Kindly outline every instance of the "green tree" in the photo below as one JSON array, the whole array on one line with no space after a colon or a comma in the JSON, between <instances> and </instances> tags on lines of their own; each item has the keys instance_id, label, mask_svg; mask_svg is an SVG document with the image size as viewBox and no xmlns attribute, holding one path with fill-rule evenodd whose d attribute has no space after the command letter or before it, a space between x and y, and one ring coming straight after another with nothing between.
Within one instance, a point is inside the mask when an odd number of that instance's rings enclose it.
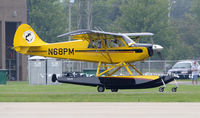
<instances>
[{"instance_id":1,"label":"green tree","mask_svg":"<svg viewBox=\"0 0 200 118\"><path fill-rule=\"evenodd\" d=\"M59 1L51 0L30 0L29 3L29 16L30 24L39 36L45 41L50 42L54 42L59 40L57 37L57 35L59 35L65 32L68 27L67 22L68 22L67 19L66 15L64 11L64 6Z\"/></svg>"},{"instance_id":2,"label":"green tree","mask_svg":"<svg viewBox=\"0 0 200 118\"><path fill-rule=\"evenodd\" d=\"M164 0L127 0L129 1L124 1L120 7L121 16L112 24L112 30L114 30L117 32L151 32L155 34L153 37L155 43L162 45L165 49L163 51L164 55L168 55L167 54L168 49L175 43L173 43L176 36L174 32L173 33L173 28L169 27L168 22L168 1Z\"/></svg>"},{"instance_id":3,"label":"green tree","mask_svg":"<svg viewBox=\"0 0 200 118\"><path fill-rule=\"evenodd\" d=\"M185 17L185 13L189 13L190 12L191 2L193 0L170 0L171 2L171 8L172 6L171 11L171 18L180 19L184 19Z\"/></svg>"},{"instance_id":4,"label":"green tree","mask_svg":"<svg viewBox=\"0 0 200 118\"><path fill-rule=\"evenodd\" d=\"M98 28L103 29L105 31L110 31L110 28L108 27L112 26L109 24L112 24L117 18L120 14L120 8L119 8L121 4L121 1L113 0L96 0L93 2L92 9L93 9L92 14L92 27L93 29Z\"/></svg>"},{"instance_id":5,"label":"green tree","mask_svg":"<svg viewBox=\"0 0 200 118\"><path fill-rule=\"evenodd\" d=\"M200 1L198 0L193 0L189 2L192 4L190 5L189 6L191 6L189 13L188 11L183 12L184 17L182 18L176 18L176 17L172 19L172 24L176 32L179 36L175 39L179 42L176 47L179 47L171 53L178 55L179 58L182 57L182 59L195 59L199 57L200 55L199 51L200 49L200 24L199 26L200 18L200 14L199 16L200 8ZM187 2L186 1L182 1L182 6L188 8L188 5L183 3ZM184 9L186 8L181 8ZM184 51L179 51L182 50ZM173 49L175 49L174 47ZM183 53L180 53L181 52Z\"/></svg>"},{"instance_id":6,"label":"green tree","mask_svg":"<svg viewBox=\"0 0 200 118\"><path fill-rule=\"evenodd\" d=\"M101 29L105 31L108 31L110 24L112 24L115 20L119 14L119 7L121 3L121 1L113 0L76 0L74 4L72 4L72 24L73 30L82 29L88 29L88 18L90 18L90 28L93 29ZM69 2L66 0L66 5L64 5L68 7L69 3L68 5ZM68 14L68 9L66 9L66 14ZM89 11L88 7L92 8ZM87 3L90 2L90 4Z\"/></svg>"},{"instance_id":7,"label":"green tree","mask_svg":"<svg viewBox=\"0 0 200 118\"><path fill-rule=\"evenodd\" d=\"M200 23L199 25L200 19L200 13L199 15L200 11L200 1L198 0L192 0L191 13L191 17L193 18L190 18L192 22L190 23L193 24L189 26L193 26L190 31L193 32L188 36L194 36L193 41L194 43L192 45L194 49L194 51L196 58L199 58L200 56L200 51L199 53L200 49Z\"/></svg>"},{"instance_id":8,"label":"green tree","mask_svg":"<svg viewBox=\"0 0 200 118\"><path fill-rule=\"evenodd\" d=\"M170 46L168 49L168 59L179 60L189 59L193 59L194 58L194 54L193 51L194 53L194 48L191 47L193 46L190 46L184 42L183 42L179 40L175 40L175 42L173 42L177 45L175 46Z\"/></svg>"},{"instance_id":9,"label":"green tree","mask_svg":"<svg viewBox=\"0 0 200 118\"><path fill-rule=\"evenodd\" d=\"M200 13L199 15L200 11L200 1L198 0L192 0L192 1L191 5L192 3L191 10L192 14L194 18L195 19L199 21L200 21Z\"/></svg>"}]
</instances>

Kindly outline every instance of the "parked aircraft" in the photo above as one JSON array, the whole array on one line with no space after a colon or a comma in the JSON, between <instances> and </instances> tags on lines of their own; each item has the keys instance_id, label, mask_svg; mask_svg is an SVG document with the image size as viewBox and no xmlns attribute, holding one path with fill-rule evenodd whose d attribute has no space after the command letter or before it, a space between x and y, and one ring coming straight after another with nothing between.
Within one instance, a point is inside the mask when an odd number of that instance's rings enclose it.
<instances>
[{"instance_id":1,"label":"parked aircraft","mask_svg":"<svg viewBox=\"0 0 200 118\"><path fill-rule=\"evenodd\" d=\"M98 86L97 90L102 93L105 89L111 89L112 92L116 92L120 89L139 89L156 87L164 85L164 87L160 87L158 91L163 92L166 84L176 79L172 75L165 76L143 75L136 67L133 63L138 61L142 61L149 58L156 52L160 52L163 48L162 46L152 44L138 43L140 37L144 37L153 36L153 33L115 33L100 31L83 29L63 34L57 37L67 36L71 36L73 41L60 42L56 43L49 43L42 41L32 28L26 24L21 24L18 28L15 34L14 39L14 49L18 52L27 55L37 55L46 57L50 57L62 59L67 59L81 61L93 62L97 62L98 66L96 74L96 77L78 77L70 78L66 76L58 77L54 74L52 77L52 81L56 81L64 83L68 83L84 85L93 86ZM113 75L123 67L126 69L129 74L128 76L115 76ZM177 87L173 87L172 91L176 93ZM130 68L136 72L137 74L134 75ZM101 73L100 70L105 70Z\"/></svg>"}]
</instances>

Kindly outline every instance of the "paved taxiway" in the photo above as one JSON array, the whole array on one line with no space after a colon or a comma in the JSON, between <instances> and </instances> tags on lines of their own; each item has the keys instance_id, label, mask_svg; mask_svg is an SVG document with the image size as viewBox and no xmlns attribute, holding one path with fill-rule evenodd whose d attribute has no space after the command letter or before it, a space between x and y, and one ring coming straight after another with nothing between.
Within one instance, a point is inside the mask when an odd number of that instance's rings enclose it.
<instances>
[{"instance_id":1,"label":"paved taxiway","mask_svg":"<svg viewBox=\"0 0 200 118\"><path fill-rule=\"evenodd\" d=\"M199 118L200 116L200 103L104 103L106 102L98 103L86 103L79 102L75 103L0 103L0 118Z\"/></svg>"}]
</instances>

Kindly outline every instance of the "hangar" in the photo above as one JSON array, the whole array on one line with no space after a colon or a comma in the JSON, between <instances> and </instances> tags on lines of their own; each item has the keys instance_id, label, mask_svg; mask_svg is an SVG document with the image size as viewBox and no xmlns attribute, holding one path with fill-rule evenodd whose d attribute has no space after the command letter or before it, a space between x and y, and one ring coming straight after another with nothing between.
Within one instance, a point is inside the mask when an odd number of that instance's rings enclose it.
<instances>
[{"instance_id":1,"label":"hangar","mask_svg":"<svg viewBox=\"0 0 200 118\"><path fill-rule=\"evenodd\" d=\"M27 23L27 0L0 0L0 69L7 69L9 74L8 77L9 80L22 81L27 80L27 56L25 56L15 52L12 48L13 46L13 40L15 32L18 26L23 23Z\"/></svg>"}]
</instances>

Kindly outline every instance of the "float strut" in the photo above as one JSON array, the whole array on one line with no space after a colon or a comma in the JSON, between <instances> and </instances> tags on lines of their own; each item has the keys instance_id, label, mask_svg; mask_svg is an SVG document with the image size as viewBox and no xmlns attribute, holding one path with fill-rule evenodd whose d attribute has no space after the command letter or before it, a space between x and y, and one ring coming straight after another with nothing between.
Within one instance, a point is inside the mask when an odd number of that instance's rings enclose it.
<instances>
[{"instance_id":1,"label":"float strut","mask_svg":"<svg viewBox=\"0 0 200 118\"><path fill-rule=\"evenodd\" d=\"M163 79L161 79L162 82L164 87L166 87L166 85Z\"/></svg>"},{"instance_id":2,"label":"float strut","mask_svg":"<svg viewBox=\"0 0 200 118\"><path fill-rule=\"evenodd\" d=\"M175 78L174 81L177 89L179 87L177 82Z\"/></svg>"}]
</instances>

